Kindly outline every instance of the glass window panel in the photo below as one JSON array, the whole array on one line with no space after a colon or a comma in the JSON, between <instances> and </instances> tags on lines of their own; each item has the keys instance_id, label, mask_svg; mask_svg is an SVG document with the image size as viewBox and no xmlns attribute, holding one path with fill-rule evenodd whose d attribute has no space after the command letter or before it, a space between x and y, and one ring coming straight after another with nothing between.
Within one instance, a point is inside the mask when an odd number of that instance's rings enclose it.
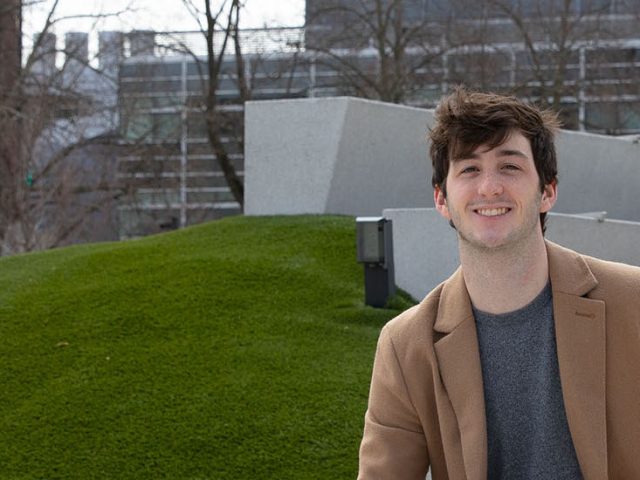
<instances>
[{"instance_id":1,"label":"glass window panel","mask_svg":"<svg viewBox=\"0 0 640 480\"><path fill-rule=\"evenodd\" d=\"M187 129L189 138L206 138L208 134L206 122L204 116L200 114L192 114L194 113L188 115L187 122Z\"/></svg>"},{"instance_id":2,"label":"glass window panel","mask_svg":"<svg viewBox=\"0 0 640 480\"><path fill-rule=\"evenodd\" d=\"M615 134L632 133L640 131L640 102L610 103L603 103L590 103L586 105L586 125L588 129L596 130L611 134Z\"/></svg>"},{"instance_id":3,"label":"glass window panel","mask_svg":"<svg viewBox=\"0 0 640 480\"><path fill-rule=\"evenodd\" d=\"M124 136L129 140L137 140L149 137L153 130L153 120L151 114L140 114L132 115L125 119L125 129Z\"/></svg>"},{"instance_id":4,"label":"glass window panel","mask_svg":"<svg viewBox=\"0 0 640 480\"><path fill-rule=\"evenodd\" d=\"M178 96L166 95L155 97L152 100L154 108L160 108L181 107L182 105L182 99Z\"/></svg>"},{"instance_id":5,"label":"glass window panel","mask_svg":"<svg viewBox=\"0 0 640 480\"><path fill-rule=\"evenodd\" d=\"M136 199L139 204L144 206L164 204L169 205L172 203L176 203L180 202L180 195L178 191L174 190L159 190L155 191L150 191L136 192Z\"/></svg>"},{"instance_id":6,"label":"glass window panel","mask_svg":"<svg viewBox=\"0 0 640 480\"><path fill-rule=\"evenodd\" d=\"M154 139L162 141L167 141L178 140L181 136L181 118L179 114L157 114L153 116L154 126Z\"/></svg>"},{"instance_id":7,"label":"glass window panel","mask_svg":"<svg viewBox=\"0 0 640 480\"><path fill-rule=\"evenodd\" d=\"M560 119L562 123L563 128L570 129L574 129L574 130L578 128L578 105L574 103L570 104L563 104L560 109L559 114Z\"/></svg>"}]
</instances>

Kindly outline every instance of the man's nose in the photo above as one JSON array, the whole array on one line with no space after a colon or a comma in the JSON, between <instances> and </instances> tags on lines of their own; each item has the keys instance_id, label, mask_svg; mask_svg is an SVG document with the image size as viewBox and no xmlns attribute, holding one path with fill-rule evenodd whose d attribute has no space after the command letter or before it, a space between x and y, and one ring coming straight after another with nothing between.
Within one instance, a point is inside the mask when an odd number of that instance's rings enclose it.
<instances>
[{"instance_id":1,"label":"man's nose","mask_svg":"<svg viewBox=\"0 0 640 480\"><path fill-rule=\"evenodd\" d=\"M480 195L488 197L501 195L503 191L502 183L498 175L493 172L483 172L483 173L480 179L480 183L478 187L478 192Z\"/></svg>"}]
</instances>

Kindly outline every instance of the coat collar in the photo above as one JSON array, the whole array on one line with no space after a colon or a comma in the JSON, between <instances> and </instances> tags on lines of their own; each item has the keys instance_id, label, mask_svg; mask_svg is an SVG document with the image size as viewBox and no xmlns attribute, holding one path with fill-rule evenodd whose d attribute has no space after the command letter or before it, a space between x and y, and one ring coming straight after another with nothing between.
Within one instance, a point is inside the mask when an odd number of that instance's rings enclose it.
<instances>
[{"instance_id":1,"label":"coat collar","mask_svg":"<svg viewBox=\"0 0 640 480\"><path fill-rule=\"evenodd\" d=\"M598 285L584 257L574 252L547 241L550 280L552 285L557 347L563 396L570 430L584 478L607 478L605 395L605 353L604 302L584 297ZM487 434L482 377L476 328L469 297L460 267L443 285L434 327L436 334L435 348L440 374L455 413L460 433L464 466L468 480L485 480L487 473Z\"/></svg>"},{"instance_id":2,"label":"coat collar","mask_svg":"<svg viewBox=\"0 0 640 480\"><path fill-rule=\"evenodd\" d=\"M598 283L583 256L574 251L568 249L547 240L546 243L549 266L549 273L554 294L559 292L581 297L587 294L596 287Z\"/></svg>"}]
</instances>

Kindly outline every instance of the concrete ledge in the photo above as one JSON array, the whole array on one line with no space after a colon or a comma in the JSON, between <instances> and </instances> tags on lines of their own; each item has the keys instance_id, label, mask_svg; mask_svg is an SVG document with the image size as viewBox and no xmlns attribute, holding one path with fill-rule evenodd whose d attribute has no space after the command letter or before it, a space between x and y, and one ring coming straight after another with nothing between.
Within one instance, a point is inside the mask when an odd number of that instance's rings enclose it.
<instances>
[{"instance_id":1,"label":"concrete ledge","mask_svg":"<svg viewBox=\"0 0 640 480\"><path fill-rule=\"evenodd\" d=\"M553 241L584 254L607 260L640 266L640 223L636 222L608 219L600 220L591 216L573 215L561 213L550 213L547 230L547 237Z\"/></svg>"},{"instance_id":2,"label":"concrete ledge","mask_svg":"<svg viewBox=\"0 0 640 480\"><path fill-rule=\"evenodd\" d=\"M426 294L449 276L459 265L456 233L433 207L421 209L385 209L382 216L393 221L393 238L396 284L418 300L422 299ZM608 220L601 221L592 217L550 213L547 225L547 239L582 253L607 260L640 265L640 223L624 221Z\"/></svg>"},{"instance_id":3,"label":"concrete ledge","mask_svg":"<svg viewBox=\"0 0 640 480\"><path fill-rule=\"evenodd\" d=\"M422 207L433 206L430 183L431 170L427 155L426 135L428 124L432 122L432 111L355 98L341 97L313 99L246 102L245 111L245 213L249 215L324 213L359 215L379 215L383 208Z\"/></svg>"}]
</instances>

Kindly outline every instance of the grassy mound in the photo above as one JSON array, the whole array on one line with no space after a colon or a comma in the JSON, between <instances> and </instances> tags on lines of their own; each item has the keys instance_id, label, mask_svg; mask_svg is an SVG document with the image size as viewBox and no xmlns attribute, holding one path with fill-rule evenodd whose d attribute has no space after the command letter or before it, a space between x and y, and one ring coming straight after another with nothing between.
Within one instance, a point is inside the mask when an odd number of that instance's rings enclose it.
<instances>
[{"instance_id":1,"label":"grassy mound","mask_svg":"<svg viewBox=\"0 0 640 480\"><path fill-rule=\"evenodd\" d=\"M399 311L363 307L362 268L355 261L354 223L352 217L308 217L234 218L136 241L84 246L0 259L0 478L23 479L157 478L188 479L321 479L354 478L373 355L379 328Z\"/></svg>"}]
</instances>

